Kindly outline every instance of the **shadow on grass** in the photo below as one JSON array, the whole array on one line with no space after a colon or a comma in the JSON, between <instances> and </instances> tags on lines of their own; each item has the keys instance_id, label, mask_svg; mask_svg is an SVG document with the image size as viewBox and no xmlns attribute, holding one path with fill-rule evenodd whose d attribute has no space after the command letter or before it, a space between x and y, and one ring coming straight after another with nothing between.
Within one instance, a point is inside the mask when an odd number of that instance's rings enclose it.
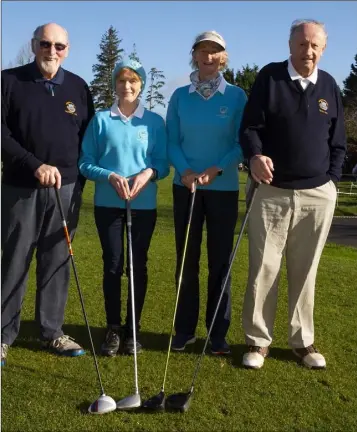
<instances>
[{"instance_id":1,"label":"shadow on grass","mask_svg":"<svg viewBox=\"0 0 357 432\"><path fill-rule=\"evenodd\" d=\"M42 350L39 338L39 328L35 321L30 321L26 320L21 322L20 333L13 345L33 351L38 351ZM138 338L142 344L145 351L167 352L169 341L169 333L156 333L145 331L140 331ZM84 349L90 352L90 344L87 329L85 325L77 324L64 324L63 329L64 333L69 335L82 345ZM92 327L91 325L90 329L96 353L97 355L100 351L100 347L104 339L106 331L106 327ZM201 355L205 343L205 339L199 337L194 344L188 345L182 353ZM232 357L238 356L244 352L245 345L234 345L232 348ZM210 344L207 345L206 354L210 355ZM180 356L181 352L174 352Z\"/></svg>"}]
</instances>

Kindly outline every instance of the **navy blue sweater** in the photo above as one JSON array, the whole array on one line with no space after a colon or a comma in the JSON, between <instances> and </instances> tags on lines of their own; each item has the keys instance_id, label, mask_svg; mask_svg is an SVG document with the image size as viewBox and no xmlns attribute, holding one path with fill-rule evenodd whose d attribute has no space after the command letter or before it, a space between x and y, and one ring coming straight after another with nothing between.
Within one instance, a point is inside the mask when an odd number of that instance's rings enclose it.
<instances>
[{"instance_id":1,"label":"navy blue sweater","mask_svg":"<svg viewBox=\"0 0 357 432\"><path fill-rule=\"evenodd\" d=\"M317 187L331 180L336 181L340 179L346 148L346 141L342 103L338 86L332 76L322 70L318 70L318 78L315 85L310 83L304 92L299 82L291 80L287 67L288 61L276 63L270 63L259 72L244 112L240 130L240 141L245 157L249 159L254 155L261 154L271 158L274 165L273 179L272 186L290 189L305 189Z\"/></svg>"},{"instance_id":2,"label":"navy blue sweater","mask_svg":"<svg viewBox=\"0 0 357 432\"><path fill-rule=\"evenodd\" d=\"M39 183L34 176L36 169L43 164L48 164L57 167L62 177L62 184L68 184L76 181L79 172L77 167L81 142L87 125L94 113L93 102L87 85L83 79L68 71L62 69L63 82L54 86L53 96L49 88L45 86L40 72L35 62L27 65L2 71L2 132L1 137L3 170L2 183L22 187L39 187Z\"/></svg>"}]
</instances>

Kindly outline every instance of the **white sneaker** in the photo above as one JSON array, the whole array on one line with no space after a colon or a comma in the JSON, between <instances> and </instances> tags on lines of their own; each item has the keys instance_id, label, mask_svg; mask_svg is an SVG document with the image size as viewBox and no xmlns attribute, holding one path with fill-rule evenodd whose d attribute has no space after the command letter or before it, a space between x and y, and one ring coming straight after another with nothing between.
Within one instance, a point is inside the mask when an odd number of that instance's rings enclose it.
<instances>
[{"instance_id":1,"label":"white sneaker","mask_svg":"<svg viewBox=\"0 0 357 432\"><path fill-rule=\"evenodd\" d=\"M249 350L248 352L244 354L242 363L244 367L249 368L255 369L259 369L263 366L265 358L268 355L269 349L268 347L250 346L249 345Z\"/></svg>"},{"instance_id":2,"label":"white sneaker","mask_svg":"<svg viewBox=\"0 0 357 432\"><path fill-rule=\"evenodd\" d=\"M303 365L311 369L322 369L326 368L326 362L324 356L317 351L313 344L309 346L304 348L297 348L293 349L293 353L300 359Z\"/></svg>"},{"instance_id":3,"label":"white sneaker","mask_svg":"<svg viewBox=\"0 0 357 432\"><path fill-rule=\"evenodd\" d=\"M50 351L58 355L62 355L72 357L76 357L85 354L84 349L77 343L76 343L74 339L67 335L62 335L56 339L49 341L42 341L42 348Z\"/></svg>"},{"instance_id":4,"label":"white sneaker","mask_svg":"<svg viewBox=\"0 0 357 432\"><path fill-rule=\"evenodd\" d=\"M7 355L9 347L9 345L4 343L2 343L1 346L1 366L5 366L6 362Z\"/></svg>"}]
</instances>

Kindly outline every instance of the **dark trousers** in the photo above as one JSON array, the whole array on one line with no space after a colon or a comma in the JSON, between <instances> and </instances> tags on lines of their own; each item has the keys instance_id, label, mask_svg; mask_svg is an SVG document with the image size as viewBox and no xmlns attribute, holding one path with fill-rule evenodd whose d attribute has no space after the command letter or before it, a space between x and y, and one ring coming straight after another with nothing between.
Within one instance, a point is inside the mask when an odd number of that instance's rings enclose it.
<instances>
[{"instance_id":1,"label":"dark trousers","mask_svg":"<svg viewBox=\"0 0 357 432\"><path fill-rule=\"evenodd\" d=\"M118 208L109 208L96 206L94 212L96 224L103 252L102 256L103 260L103 289L105 304L106 319L108 326L121 326L121 279L123 274L125 249L124 248L124 231L126 224L126 210ZM148 275L147 268L148 252L156 221L157 214L156 209L152 210L132 210L132 244L133 264L136 326L138 330L147 289ZM129 336L132 332L132 316L131 301L130 278L127 303L126 331ZM129 278L129 270L128 251L127 258L126 274Z\"/></svg>"},{"instance_id":2,"label":"dark trousers","mask_svg":"<svg viewBox=\"0 0 357 432\"><path fill-rule=\"evenodd\" d=\"M208 293L206 315L206 326L208 331L211 324L221 291L223 281L228 269L229 261L233 245L234 232L238 214L238 192L232 191L225 191L203 190L197 189L196 196L187 248L182 282L175 325L176 333L191 335L195 334L199 313L199 266L203 225L206 221L207 237L208 267L209 271L208 282ZM178 281L185 236L191 193L186 187L173 185L174 217L177 259L176 274L176 281ZM229 280L213 327L211 337L219 339L224 338L228 331L231 317L230 280Z\"/></svg>"},{"instance_id":3,"label":"dark trousers","mask_svg":"<svg viewBox=\"0 0 357 432\"><path fill-rule=\"evenodd\" d=\"M63 335L62 327L69 286L70 268L69 255L63 229L61 218L53 188L42 188L38 189L14 187L2 184L2 191L1 228L2 234L2 342L11 345L19 334L21 308L26 288L28 273L35 249L37 265L36 270L36 281L37 285L35 317L40 326L41 338L45 340L51 340ZM60 193L70 232L73 236L78 220L82 189L79 182L62 186Z\"/></svg>"}]
</instances>

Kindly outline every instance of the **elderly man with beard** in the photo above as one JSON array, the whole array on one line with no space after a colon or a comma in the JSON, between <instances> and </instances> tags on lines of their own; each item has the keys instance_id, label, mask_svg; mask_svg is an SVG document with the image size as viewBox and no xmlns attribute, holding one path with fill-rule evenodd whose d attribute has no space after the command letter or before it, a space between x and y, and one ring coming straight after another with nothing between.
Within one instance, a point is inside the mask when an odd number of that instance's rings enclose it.
<instances>
[{"instance_id":1,"label":"elderly man with beard","mask_svg":"<svg viewBox=\"0 0 357 432\"><path fill-rule=\"evenodd\" d=\"M55 22L37 27L33 35L32 48L35 58L33 63L2 71L2 157L3 169L1 195L2 201L2 323L1 365L5 364L7 352L19 333L21 308L26 288L29 267L36 248L36 320L39 325L43 348L60 355L75 356L82 355L85 351L73 339L63 333L62 328L69 284L70 271L67 246L63 236L60 214L56 205L55 186L59 191L72 236L77 225L83 181L79 178L78 160L81 143L87 124L94 113L93 102L88 87L83 79L60 66L69 53L69 43L67 31Z\"/></svg>"},{"instance_id":2,"label":"elderly man with beard","mask_svg":"<svg viewBox=\"0 0 357 432\"><path fill-rule=\"evenodd\" d=\"M240 130L240 141L246 158L250 160L251 175L260 185L250 213L249 228L249 276L243 311L243 323L248 350L243 359L243 365L248 368L261 369L273 338L273 330L280 272L285 254L288 280L289 325L288 342L295 355L306 367L316 369L325 368L327 362L314 344L314 324L313 320L315 281L320 258L332 222L337 194L335 184L340 179L346 148L343 111L339 88L332 76L317 67L327 43L327 35L323 24L313 20L299 20L291 26L289 44L291 57L286 61L268 64L259 73L246 106Z\"/></svg>"}]
</instances>

